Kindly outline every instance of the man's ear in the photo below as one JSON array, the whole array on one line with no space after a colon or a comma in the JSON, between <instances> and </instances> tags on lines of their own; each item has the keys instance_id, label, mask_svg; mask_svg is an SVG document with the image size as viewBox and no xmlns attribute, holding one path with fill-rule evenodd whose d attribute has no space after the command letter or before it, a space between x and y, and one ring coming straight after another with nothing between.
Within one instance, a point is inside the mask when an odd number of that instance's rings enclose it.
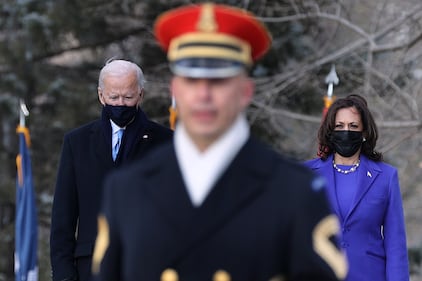
<instances>
[{"instance_id":1,"label":"man's ear","mask_svg":"<svg viewBox=\"0 0 422 281\"><path fill-rule=\"evenodd\" d=\"M140 102L142 102L144 98L144 88L142 88L139 94L140 96Z\"/></svg>"},{"instance_id":2,"label":"man's ear","mask_svg":"<svg viewBox=\"0 0 422 281\"><path fill-rule=\"evenodd\" d=\"M105 102L102 90L99 86L97 89L98 97L99 100L102 105L105 106L106 103Z\"/></svg>"},{"instance_id":3,"label":"man's ear","mask_svg":"<svg viewBox=\"0 0 422 281\"><path fill-rule=\"evenodd\" d=\"M139 95L139 99L136 105L139 109L140 108L143 101L144 95L144 91L143 87L140 91Z\"/></svg>"},{"instance_id":4,"label":"man's ear","mask_svg":"<svg viewBox=\"0 0 422 281\"><path fill-rule=\"evenodd\" d=\"M253 98L255 89L255 85L254 81L250 78L249 77L245 77L246 80L245 81L243 84L244 89L243 90L243 106L246 108L251 102Z\"/></svg>"}]
</instances>

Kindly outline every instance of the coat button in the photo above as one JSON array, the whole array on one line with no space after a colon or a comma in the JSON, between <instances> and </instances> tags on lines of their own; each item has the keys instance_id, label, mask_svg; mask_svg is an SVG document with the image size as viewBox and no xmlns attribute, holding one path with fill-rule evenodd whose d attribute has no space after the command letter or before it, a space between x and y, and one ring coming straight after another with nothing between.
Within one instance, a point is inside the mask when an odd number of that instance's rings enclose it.
<instances>
[{"instance_id":1,"label":"coat button","mask_svg":"<svg viewBox=\"0 0 422 281\"><path fill-rule=\"evenodd\" d=\"M177 272L173 269L167 269L163 271L161 275L161 281L178 281L178 276Z\"/></svg>"},{"instance_id":2,"label":"coat button","mask_svg":"<svg viewBox=\"0 0 422 281\"><path fill-rule=\"evenodd\" d=\"M216 271L213 277L213 281L230 281L231 279L231 278L228 272L227 272L223 270L220 270Z\"/></svg>"}]
</instances>

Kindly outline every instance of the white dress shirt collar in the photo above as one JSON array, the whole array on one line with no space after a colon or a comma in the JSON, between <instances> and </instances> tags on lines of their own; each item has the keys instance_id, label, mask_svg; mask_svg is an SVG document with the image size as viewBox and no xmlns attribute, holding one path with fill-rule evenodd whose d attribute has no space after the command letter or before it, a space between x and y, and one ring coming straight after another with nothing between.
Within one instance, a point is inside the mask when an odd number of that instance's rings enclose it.
<instances>
[{"instance_id":1,"label":"white dress shirt collar","mask_svg":"<svg viewBox=\"0 0 422 281\"><path fill-rule=\"evenodd\" d=\"M116 144L118 140L118 134L117 134L120 129L124 130L127 128L125 127L120 127L116 124L110 119L110 122L112 130L112 148L115 147Z\"/></svg>"},{"instance_id":2,"label":"white dress shirt collar","mask_svg":"<svg viewBox=\"0 0 422 281\"><path fill-rule=\"evenodd\" d=\"M127 127L120 127L110 119L110 122L112 130L112 134L114 134L121 129L123 129L123 130Z\"/></svg>"},{"instance_id":3,"label":"white dress shirt collar","mask_svg":"<svg viewBox=\"0 0 422 281\"><path fill-rule=\"evenodd\" d=\"M189 137L183 125L179 123L176 128L174 138L174 142L176 154L180 168L182 172L183 179L192 203L196 206L200 206L217 181L249 138L250 131L248 123L244 114L240 114L232 126L227 130L225 134L203 152L199 151L196 146Z\"/></svg>"}]
</instances>

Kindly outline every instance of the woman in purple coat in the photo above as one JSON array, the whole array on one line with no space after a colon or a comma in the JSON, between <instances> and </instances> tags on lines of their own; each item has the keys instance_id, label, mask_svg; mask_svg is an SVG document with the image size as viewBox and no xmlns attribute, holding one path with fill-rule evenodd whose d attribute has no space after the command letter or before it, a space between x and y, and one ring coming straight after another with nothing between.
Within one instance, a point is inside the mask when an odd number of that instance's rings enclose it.
<instances>
[{"instance_id":1,"label":"woman in purple coat","mask_svg":"<svg viewBox=\"0 0 422 281\"><path fill-rule=\"evenodd\" d=\"M346 281L409 281L408 263L404 217L397 169L382 161L382 153L375 151L378 134L377 127L369 110L365 99L358 95L350 95L345 98L337 99L330 107L318 131L319 150L318 154L319 158L307 161L306 165L319 174L324 175L328 183L328 195L334 210L338 216L342 227L342 239L341 244L347 255L349 263L349 271Z\"/></svg>"}]
</instances>

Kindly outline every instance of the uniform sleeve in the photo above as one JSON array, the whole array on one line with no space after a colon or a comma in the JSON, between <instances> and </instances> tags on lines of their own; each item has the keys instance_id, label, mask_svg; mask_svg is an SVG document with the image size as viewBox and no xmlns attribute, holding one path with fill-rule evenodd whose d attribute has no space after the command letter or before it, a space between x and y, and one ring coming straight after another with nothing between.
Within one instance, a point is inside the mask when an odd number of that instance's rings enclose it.
<instances>
[{"instance_id":1,"label":"uniform sleeve","mask_svg":"<svg viewBox=\"0 0 422 281\"><path fill-rule=\"evenodd\" d=\"M403 209L398 177L397 171L395 168L394 171L389 182L389 201L385 216L384 227L384 243L386 254L386 272L387 280L408 281L409 279L409 272L407 251L405 225Z\"/></svg>"},{"instance_id":2,"label":"uniform sleeve","mask_svg":"<svg viewBox=\"0 0 422 281\"><path fill-rule=\"evenodd\" d=\"M116 215L116 208L115 203L117 198L113 192L116 189L115 186L113 177L108 177L105 182L104 192L103 194L101 211L98 218L98 232L95 245L92 267L93 279L95 281L108 281L122 280L121 275L121 241L118 232L118 221L115 219Z\"/></svg>"},{"instance_id":3,"label":"uniform sleeve","mask_svg":"<svg viewBox=\"0 0 422 281\"><path fill-rule=\"evenodd\" d=\"M340 232L338 219L335 215L331 213L325 192L325 183L320 177L315 177L311 181L305 191L298 195L298 202L303 202L297 205L293 222L291 260L290 271L292 280L299 281L322 280L320 281L339 280L343 280L347 272L347 263L345 254L340 249L338 244Z\"/></svg>"},{"instance_id":4,"label":"uniform sleeve","mask_svg":"<svg viewBox=\"0 0 422 281\"><path fill-rule=\"evenodd\" d=\"M76 187L73 162L73 156L69 139L65 137L62 148L61 157L58 171L51 217L50 248L50 253L53 281L70 280L77 280L77 271L74 259L74 252L76 243L75 236L78 214L78 207Z\"/></svg>"}]
</instances>

